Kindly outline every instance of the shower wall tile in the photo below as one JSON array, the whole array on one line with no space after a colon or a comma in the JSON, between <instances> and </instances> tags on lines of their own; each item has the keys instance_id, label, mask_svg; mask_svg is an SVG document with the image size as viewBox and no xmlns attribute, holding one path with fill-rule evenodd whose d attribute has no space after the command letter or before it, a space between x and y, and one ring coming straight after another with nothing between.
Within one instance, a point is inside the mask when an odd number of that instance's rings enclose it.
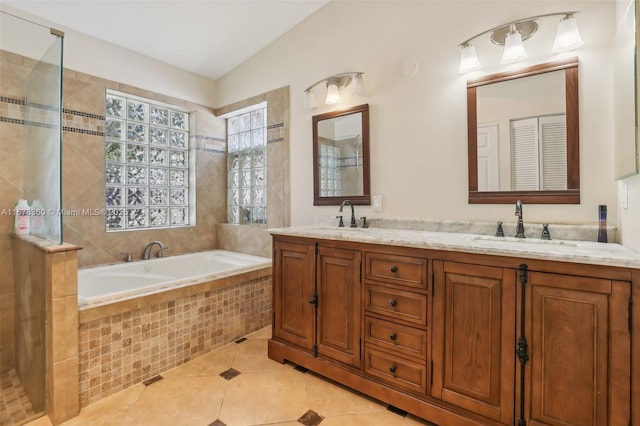
<instances>
[{"instance_id":1,"label":"shower wall tile","mask_svg":"<svg viewBox=\"0 0 640 426\"><path fill-rule=\"evenodd\" d=\"M267 200L268 210L266 227L259 226L237 225L222 223L218 226L218 239L220 248L271 257L271 236L265 229L290 225L289 143L289 87L287 86L229 105L214 110L217 116L225 114L266 101L267 105L267 153L268 157Z\"/></svg>"},{"instance_id":2,"label":"shower wall tile","mask_svg":"<svg viewBox=\"0 0 640 426\"><path fill-rule=\"evenodd\" d=\"M171 97L77 72L65 71L64 101L66 130L63 137L63 211L71 213L63 218L63 233L65 241L82 246L83 250L77 255L81 267L121 261L124 257L119 253L128 252L135 259L140 259L145 244L154 240L160 240L168 246L167 254L176 254L216 248L215 224L226 219L226 164L223 150L202 149L199 143L195 144L196 166L197 226L174 229L129 231L107 233L104 228L104 216L73 215L73 212L104 209L104 100L106 89L113 89L195 111L196 132L192 141L224 139L224 120L215 117L209 108L194 104Z\"/></svg>"}]
</instances>

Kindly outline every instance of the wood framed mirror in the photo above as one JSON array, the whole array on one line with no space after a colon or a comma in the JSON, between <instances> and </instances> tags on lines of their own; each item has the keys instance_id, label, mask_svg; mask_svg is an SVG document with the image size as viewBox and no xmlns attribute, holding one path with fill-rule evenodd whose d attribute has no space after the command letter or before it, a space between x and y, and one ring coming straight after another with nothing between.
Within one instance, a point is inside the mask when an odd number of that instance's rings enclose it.
<instances>
[{"instance_id":1,"label":"wood framed mirror","mask_svg":"<svg viewBox=\"0 0 640 426\"><path fill-rule=\"evenodd\" d=\"M369 134L369 105L365 104L340 111L335 111L313 116L313 165L314 187L314 205L339 205L345 200L349 200L358 205L370 205Z\"/></svg>"},{"instance_id":2,"label":"wood framed mirror","mask_svg":"<svg viewBox=\"0 0 640 426\"><path fill-rule=\"evenodd\" d=\"M536 65L513 72L498 73L467 82L469 204L506 204L520 200L525 203L536 204L580 204L578 73L578 61L576 57L567 60Z\"/></svg>"}]
</instances>

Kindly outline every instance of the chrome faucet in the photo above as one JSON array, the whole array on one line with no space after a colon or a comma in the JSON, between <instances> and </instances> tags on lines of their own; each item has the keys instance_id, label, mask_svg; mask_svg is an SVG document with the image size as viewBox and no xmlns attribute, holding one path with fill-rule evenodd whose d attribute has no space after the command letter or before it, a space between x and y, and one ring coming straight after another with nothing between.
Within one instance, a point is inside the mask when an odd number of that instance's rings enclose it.
<instances>
[{"instance_id":1,"label":"chrome faucet","mask_svg":"<svg viewBox=\"0 0 640 426\"><path fill-rule=\"evenodd\" d=\"M515 238L526 238L524 233L523 212L523 208L521 200L517 200L516 203L516 207L515 214L518 218L516 229L516 233Z\"/></svg>"},{"instance_id":2,"label":"chrome faucet","mask_svg":"<svg viewBox=\"0 0 640 426\"><path fill-rule=\"evenodd\" d=\"M151 249L154 245L158 245L159 249L156 257L160 258L164 256L162 251L168 247L163 246L165 245L160 241L151 241L145 248L143 254L143 259L146 260L150 259L151 253Z\"/></svg>"},{"instance_id":3,"label":"chrome faucet","mask_svg":"<svg viewBox=\"0 0 640 426\"><path fill-rule=\"evenodd\" d=\"M344 205L346 204L350 205L351 209L351 218L350 227L354 228L357 227L356 219L355 216L354 211L354 207L353 203L349 200L345 200L341 203L339 211L340 212L344 211L343 210Z\"/></svg>"}]
</instances>

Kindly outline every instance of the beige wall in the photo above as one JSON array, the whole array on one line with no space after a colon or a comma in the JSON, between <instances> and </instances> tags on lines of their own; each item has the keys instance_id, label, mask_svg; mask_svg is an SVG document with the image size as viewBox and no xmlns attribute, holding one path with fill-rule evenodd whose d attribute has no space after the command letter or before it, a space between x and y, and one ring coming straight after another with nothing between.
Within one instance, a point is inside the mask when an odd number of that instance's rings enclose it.
<instances>
[{"instance_id":1,"label":"beige wall","mask_svg":"<svg viewBox=\"0 0 640 426\"><path fill-rule=\"evenodd\" d=\"M368 102L371 110L371 165L372 193L384 196L382 213L372 213L368 207L357 207L357 214L375 217L513 221L513 208L505 205L468 205L467 198L466 80L472 76L458 75L459 50L456 45L466 38L499 24L523 17L564 10L579 10L578 21L585 45L569 56L579 55L580 65L580 144L582 201L581 205L527 205L524 211L525 221L596 223L598 204L608 204L610 221L616 223L617 197L613 172L611 71L610 67L611 45L615 24L615 3L602 1L561 2L533 1L422 1L417 2L369 1L365 2L331 2L279 39L218 81L218 104L227 104L271 88L289 84L291 88L291 200L293 225L314 223L316 215L334 215L338 207L314 207L312 187L312 141L311 116L334 109L323 105L315 111L308 110L304 89L313 82L336 73L362 70L370 97L348 101L344 107ZM524 66L565 57L547 54L553 36L546 40L541 33L527 42L530 56ZM402 64L413 57L421 67L413 78L401 73ZM499 57L500 50L488 45L477 50L485 60L491 54ZM485 73L493 73L505 69L495 65Z\"/></svg>"},{"instance_id":2,"label":"beige wall","mask_svg":"<svg viewBox=\"0 0 640 426\"><path fill-rule=\"evenodd\" d=\"M45 26L49 26L65 32L63 64L65 68L71 69L143 89L160 92L163 94L208 106L213 106L216 93L216 82L199 75L188 72L176 66L167 64L143 55L53 23L42 17L36 17L1 3L0 10ZM27 56L40 57L42 47L36 43L40 32L49 33L45 28L36 28L32 25L12 26L12 36L2 40L2 49ZM72 3L63 6L73 8Z\"/></svg>"}]
</instances>

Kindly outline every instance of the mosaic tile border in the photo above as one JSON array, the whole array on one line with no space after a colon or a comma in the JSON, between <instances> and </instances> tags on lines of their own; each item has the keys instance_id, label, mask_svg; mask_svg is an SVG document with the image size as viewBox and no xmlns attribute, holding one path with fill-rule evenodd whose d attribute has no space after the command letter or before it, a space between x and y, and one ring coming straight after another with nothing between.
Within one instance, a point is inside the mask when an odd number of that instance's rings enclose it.
<instances>
[{"instance_id":1,"label":"mosaic tile border","mask_svg":"<svg viewBox=\"0 0 640 426\"><path fill-rule=\"evenodd\" d=\"M79 325L80 388L80 408L84 407L114 393L150 379L170 369L236 340L271 323L272 296L271 291L271 275L222 288L86 322Z\"/></svg>"},{"instance_id":2,"label":"mosaic tile border","mask_svg":"<svg viewBox=\"0 0 640 426\"><path fill-rule=\"evenodd\" d=\"M104 126L105 116L81 111L63 108L63 112L66 116L63 119L62 131L100 137L104 137ZM58 126L37 122L16 118L0 116L0 122L4 122L19 125L41 127L54 129ZM56 108L38 104L26 104L24 100L2 96L0 96L0 102L23 106L34 106L38 108L50 110L58 110ZM199 134L190 136L197 141L203 142L204 141L222 143L226 143L226 139ZM222 149L208 148L204 148L195 146L195 151L207 152L217 154L226 154L226 150ZM90 119L90 122L83 121L79 123L83 119ZM83 124L85 128L78 127L79 124Z\"/></svg>"}]
</instances>

